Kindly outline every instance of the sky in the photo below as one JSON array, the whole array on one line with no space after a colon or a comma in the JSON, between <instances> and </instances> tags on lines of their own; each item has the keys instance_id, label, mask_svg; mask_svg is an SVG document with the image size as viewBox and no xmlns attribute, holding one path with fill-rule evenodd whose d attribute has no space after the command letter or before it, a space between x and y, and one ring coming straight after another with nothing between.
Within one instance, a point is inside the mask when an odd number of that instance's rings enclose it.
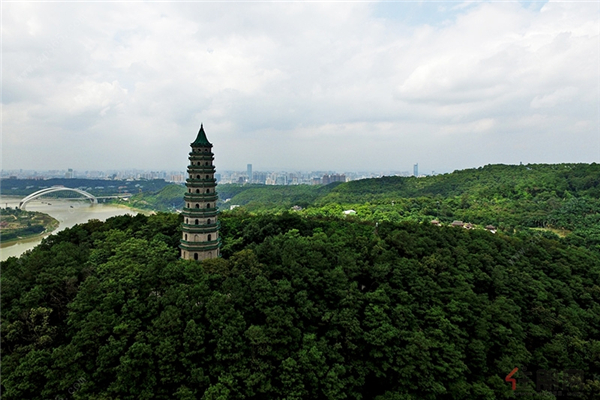
<instances>
[{"instance_id":1,"label":"sky","mask_svg":"<svg viewBox=\"0 0 600 400\"><path fill-rule=\"evenodd\" d=\"M2 169L73 169L77 171L118 169L185 170L190 145L202 122L209 140L214 144L216 170L244 170L249 162L255 170L410 171L416 162L421 172L445 172L491 164L600 162L600 2L549 1L389 2L51 2L3 1L1 7Z\"/></svg>"}]
</instances>

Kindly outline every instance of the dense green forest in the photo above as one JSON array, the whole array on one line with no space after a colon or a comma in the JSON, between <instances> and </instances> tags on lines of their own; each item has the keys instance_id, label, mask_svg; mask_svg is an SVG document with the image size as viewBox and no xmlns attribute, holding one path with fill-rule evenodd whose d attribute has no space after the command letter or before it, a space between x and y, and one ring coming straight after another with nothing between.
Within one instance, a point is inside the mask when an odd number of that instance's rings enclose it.
<instances>
[{"instance_id":1,"label":"dense green forest","mask_svg":"<svg viewBox=\"0 0 600 400\"><path fill-rule=\"evenodd\" d=\"M600 164L557 164L493 165L420 178L412 177L385 177L315 186L304 185L290 186L243 185L231 184L218 185L219 207L224 211L232 205L242 206L249 211L261 213L281 212L296 206L303 208L302 215L340 216L344 210L354 209L358 218L373 222L399 222L407 220L426 222L436 219L444 223L461 220L481 225L491 224L507 232L522 228L556 229L565 233L573 232L582 240L591 240L591 244L600 244L600 232L597 228L600 224ZM131 198L131 204L136 207L164 211L182 208L185 188L179 185L169 185L159 191L137 194Z\"/></svg>"},{"instance_id":2,"label":"dense green forest","mask_svg":"<svg viewBox=\"0 0 600 400\"><path fill-rule=\"evenodd\" d=\"M373 223L359 218L328 218L290 213L254 215L238 209L221 215L224 257L199 263L177 259L181 217L175 214L124 216L79 225L46 238L40 246L18 258L10 258L2 265L2 394L5 399L331 399L502 399L526 394L530 399L552 399L558 397L524 382L522 371L557 370L556 383L565 394L557 398L600 399L600 253L544 232L524 231L510 236L479 230L439 227L409 221ZM504 378L518 366L516 393ZM584 379L567 381L564 371L581 370Z\"/></svg>"},{"instance_id":3,"label":"dense green forest","mask_svg":"<svg viewBox=\"0 0 600 400\"><path fill-rule=\"evenodd\" d=\"M490 165L479 168L420 178L412 177L387 177L361 180L322 187L287 188L278 193L276 188L249 188L231 197L230 204L238 204L253 212L270 212L289 209L296 204L303 207L299 214L309 216L342 216L344 210L354 210L358 219L373 222L400 222L404 221L429 222L435 219L447 225L455 220L473 223L482 227L491 224L507 234L528 228L549 230L568 237L571 242L600 250L600 164L532 164L519 166L509 165ZM227 193L230 189L224 184L217 188Z\"/></svg>"},{"instance_id":4,"label":"dense green forest","mask_svg":"<svg viewBox=\"0 0 600 400\"><path fill-rule=\"evenodd\" d=\"M302 207L307 207L311 206L334 190L340 183L339 182L326 185L291 185L287 186L245 185L230 184L217 186L221 203L226 201L230 204L243 205L248 209L253 210L284 210L296 205Z\"/></svg>"},{"instance_id":5,"label":"dense green forest","mask_svg":"<svg viewBox=\"0 0 600 400\"><path fill-rule=\"evenodd\" d=\"M489 165L479 168L462 170L451 173L418 178L414 177L387 177L366 179L324 186L302 186L290 187L272 202L271 196L274 189L258 185L218 185L222 199L231 198L231 203L245 205L254 201L256 205L274 203L289 207L297 202L304 202L306 206L320 206L333 203L387 203L403 198L439 197L444 198L465 197L462 207L470 205L470 201L482 199L535 200L539 201L548 200L554 197L561 199L573 196L581 197L600 198L600 164L541 164L515 165ZM252 194L243 195L249 190Z\"/></svg>"},{"instance_id":6,"label":"dense green forest","mask_svg":"<svg viewBox=\"0 0 600 400\"><path fill-rule=\"evenodd\" d=\"M184 205L183 197L186 190L185 186L177 184L170 184L157 191L146 193L144 192L135 194L125 202L121 200L115 200L114 203L123 204L127 205L127 206L144 210L162 211L173 212L176 210L181 210Z\"/></svg>"}]
</instances>

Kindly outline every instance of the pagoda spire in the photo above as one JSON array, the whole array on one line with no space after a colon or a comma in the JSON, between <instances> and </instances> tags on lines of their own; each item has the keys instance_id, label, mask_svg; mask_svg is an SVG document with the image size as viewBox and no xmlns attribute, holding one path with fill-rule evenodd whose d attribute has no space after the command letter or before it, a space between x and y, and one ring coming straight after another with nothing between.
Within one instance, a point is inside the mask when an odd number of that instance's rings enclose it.
<instances>
[{"instance_id":1,"label":"pagoda spire","mask_svg":"<svg viewBox=\"0 0 600 400\"><path fill-rule=\"evenodd\" d=\"M193 143L191 143L191 146L207 146L212 147L212 145L208 140L206 136L205 132L203 128L203 124L202 123L199 131L197 137Z\"/></svg>"}]
</instances>

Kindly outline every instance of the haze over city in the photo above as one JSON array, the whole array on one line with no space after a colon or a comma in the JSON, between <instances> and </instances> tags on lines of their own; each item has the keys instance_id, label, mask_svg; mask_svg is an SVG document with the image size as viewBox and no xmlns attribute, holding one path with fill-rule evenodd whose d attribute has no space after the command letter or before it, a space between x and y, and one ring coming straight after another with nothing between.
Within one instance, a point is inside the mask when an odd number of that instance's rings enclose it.
<instances>
[{"instance_id":1,"label":"haze over city","mask_svg":"<svg viewBox=\"0 0 600 400\"><path fill-rule=\"evenodd\" d=\"M51 169L102 170L114 169L185 170L189 148L202 122L214 147L216 170L245 170L248 162L258 171L279 169L357 171L390 170L411 171L417 161L424 170L444 172L494 163L523 163L596 162L600 159L599 2L462 2L444 3L423 1L386 3L168 3L4 2L2 6L2 143L3 169Z\"/></svg>"}]
</instances>

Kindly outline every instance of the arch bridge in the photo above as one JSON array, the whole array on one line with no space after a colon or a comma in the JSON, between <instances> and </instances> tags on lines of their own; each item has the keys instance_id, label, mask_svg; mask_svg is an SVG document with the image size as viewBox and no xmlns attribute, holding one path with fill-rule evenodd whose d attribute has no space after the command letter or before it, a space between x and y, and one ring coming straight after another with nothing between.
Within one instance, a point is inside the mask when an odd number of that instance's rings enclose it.
<instances>
[{"instance_id":1,"label":"arch bridge","mask_svg":"<svg viewBox=\"0 0 600 400\"><path fill-rule=\"evenodd\" d=\"M86 197L91 200L92 204L97 204L98 202L96 197L89 193L82 190L78 189L69 188L61 186L53 186L53 187L40 190L33 193L27 196L20 201L19 206L20 209L24 209L24 206L29 202L34 199L49 193L60 191L72 191L80 194Z\"/></svg>"}]
</instances>

